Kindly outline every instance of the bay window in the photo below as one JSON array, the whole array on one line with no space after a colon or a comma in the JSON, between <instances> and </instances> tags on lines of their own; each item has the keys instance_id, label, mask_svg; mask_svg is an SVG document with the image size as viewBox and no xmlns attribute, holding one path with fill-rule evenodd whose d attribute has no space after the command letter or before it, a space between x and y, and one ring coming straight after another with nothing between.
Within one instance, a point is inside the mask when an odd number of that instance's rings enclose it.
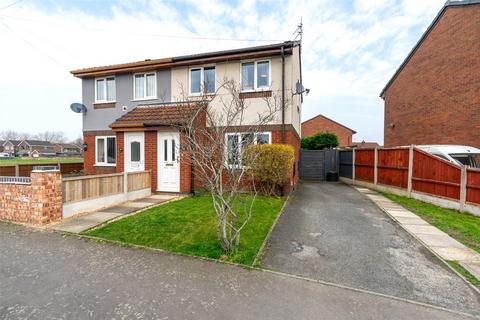
<instances>
[{"instance_id":1,"label":"bay window","mask_svg":"<svg viewBox=\"0 0 480 320\"><path fill-rule=\"evenodd\" d=\"M113 77L107 77L105 78L96 78L95 81L95 103L115 102L116 96L115 78Z\"/></svg>"},{"instance_id":2,"label":"bay window","mask_svg":"<svg viewBox=\"0 0 480 320\"><path fill-rule=\"evenodd\" d=\"M251 91L269 89L271 84L270 81L270 60L262 60L264 61L246 62L241 64L241 91Z\"/></svg>"},{"instance_id":3,"label":"bay window","mask_svg":"<svg viewBox=\"0 0 480 320\"><path fill-rule=\"evenodd\" d=\"M97 136L96 139L96 165L116 165L116 136L104 136L106 137Z\"/></svg>"},{"instance_id":4,"label":"bay window","mask_svg":"<svg viewBox=\"0 0 480 320\"><path fill-rule=\"evenodd\" d=\"M134 100L156 99L157 97L156 72L152 72L150 73L134 74Z\"/></svg>"}]
</instances>

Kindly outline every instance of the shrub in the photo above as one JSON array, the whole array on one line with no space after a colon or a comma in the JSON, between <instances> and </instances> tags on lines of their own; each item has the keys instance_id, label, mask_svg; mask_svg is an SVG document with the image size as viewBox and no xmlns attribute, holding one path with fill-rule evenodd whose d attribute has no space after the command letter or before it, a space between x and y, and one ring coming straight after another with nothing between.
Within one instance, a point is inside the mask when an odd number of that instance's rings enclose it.
<instances>
[{"instance_id":1,"label":"shrub","mask_svg":"<svg viewBox=\"0 0 480 320\"><path fill-rule=\"evenodd\" d=\"M251 145L244 151L243 158L243 162L248 168L248 173L251 174L254 179L256 184L259 188L261 193L268 195L276 195L278 191L282 188L284 184L292 174L294 161L294 151L293 146L281 144L265 144L261 145Z\"/></svg>"},{"instance_id":2,"label":"shrub","mask_svg":"<svg viewBox=\"0 0 480 320\"><path fill-rule=\"evenodd\" d=\"M326 148L330 148L337 147L339 143L338 144L338 139L335 134L326 132L327 133L318 133L312 136L306 137L301 139L301 148L311 150L321 150Z\"/></svg>"}]
</instances>

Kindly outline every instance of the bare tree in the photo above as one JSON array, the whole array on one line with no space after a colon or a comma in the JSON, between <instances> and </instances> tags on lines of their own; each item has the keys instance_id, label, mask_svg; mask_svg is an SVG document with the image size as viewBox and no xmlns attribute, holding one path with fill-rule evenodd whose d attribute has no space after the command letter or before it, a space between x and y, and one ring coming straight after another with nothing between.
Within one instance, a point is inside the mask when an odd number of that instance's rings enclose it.
<instances>
[{"instance_id":1,"label":"bare tree","mask_svg":"<svg viewBox=\"0 0 480 320\"><path fill-rule=\"evenodd\" d=\"M182 92L183 99L188 104L197 106L195 113L188 122L180 126L186 141L186 148L184 148L184 157L189 157L194 168L196 177L210 193L217 219L217 233L220 244L224 252L228 253L236 249L240 242L240 234L251 218L253 207L257 192L253 176L249 174L248 168L242 165L242 160L244 152L249 145L255 143L267 143L265 135L261 133L264 125L275 123L281 108L279 100L276 96L262 98L264 107L257 110L251 110L248 101L242 97L239 86L233 80L226 79L218 86L214 94L204 94L199 97L192 98ZM253 195L249 198L243 194L247 190Z\"/></svg>"},{"instance_id":2,"label":"bare tree","mask_svg":"<svg viewBox=\"0 0 480 320\"><path fill-rule=\"evenodd\" d=\"M58 131L44 131L46 132L39 133L35 135L35 139L56 143L62 143L66 141L65 135L64 132Z\"/></svg>"},{"instance_id":3,"label":"bare tree","mask_svg":"<svg viewBox=\"0 0 480 320\"><path fill-rule=\"evenodd\" d=\"M20 133L13 130L6 130L1 132L0 133L0 139L5 140L20 140L27 139L31 137L31 135L27 133Z\"/></svg>"}]
</instances>

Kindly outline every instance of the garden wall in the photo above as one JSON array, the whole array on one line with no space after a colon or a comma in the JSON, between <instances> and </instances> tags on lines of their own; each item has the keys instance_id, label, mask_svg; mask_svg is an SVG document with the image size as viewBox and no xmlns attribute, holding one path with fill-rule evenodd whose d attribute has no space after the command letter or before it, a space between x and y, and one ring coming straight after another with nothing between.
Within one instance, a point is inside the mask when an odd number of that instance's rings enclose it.
<instances>
[{"instance_id":1,"label":"garden wall","mask_svg":"<svg viewBox=\"0 0 480 320\"><path fill-rule=\"evenodd\" d=\"M30 178L22 177L20 178L0 177L0 219L37 225L45 225L54 222L59 222L62 218L62 194L61 190L62 186L61 174L58 170L44 172L35 170L31 172Z\"/></svg>"}]
</instances>

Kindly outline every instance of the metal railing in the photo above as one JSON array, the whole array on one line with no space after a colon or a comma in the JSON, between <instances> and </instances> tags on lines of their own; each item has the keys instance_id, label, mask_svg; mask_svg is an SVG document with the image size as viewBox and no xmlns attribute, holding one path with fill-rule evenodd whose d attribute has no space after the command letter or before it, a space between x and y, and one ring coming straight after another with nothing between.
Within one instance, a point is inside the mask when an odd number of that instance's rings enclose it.
<instances>
[{"instance_id":1,"label":"metal railing","mask_svg":"<svg viewBox=\"0 0 480 320\"><path fill-rule=\"evenodd\" d=\"M37 172L48 172L59 171L59 166L56 166L49 165L45 166L34 166L32 171Z\"/></svg>"},{"instance_id":2,"label":"metal railing","mask_svg":"<svg viewBox=\"0 0 480 320\"><path fill-rule=\"evenodd\" d=\"M0 176L0 184L31 184L31 178L29 177L14 177L4 176Z\"/></svg>"}]
</instances>

